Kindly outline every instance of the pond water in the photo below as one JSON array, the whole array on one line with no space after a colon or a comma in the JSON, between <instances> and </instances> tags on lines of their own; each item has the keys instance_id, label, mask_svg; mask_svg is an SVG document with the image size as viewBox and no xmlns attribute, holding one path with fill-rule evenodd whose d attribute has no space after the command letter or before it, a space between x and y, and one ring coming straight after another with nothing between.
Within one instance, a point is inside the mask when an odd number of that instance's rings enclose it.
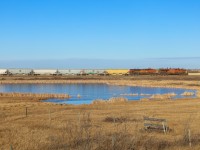
<instances>
[{"instance_id":1,"label":"pond water","mask_svg":"<svg viewBox=\"0 0 200 150\"><path fill-rule=\"evenodd\" d=\"M112 97L124 97L130 100L138 100L142 98L147 98L151 96L146 96L140 94L160 94L173 93L177 94L174 98L174 99L179 98L185 98L181 94L185 92L192 92L196 93L197 92L194 90L179 89L167 88L154 88L134 86L119 86L115 85L99 84L3 84L1 85L0 86L0 92L13 92L34 93L55 93L59 94L61 93L68 94L73 97L69 99L62 100L60 99L49 99L45 101L50 102L58 103L77 104L90 104L93 100L98 99L108 99ZM196 94L195 95L190 97L192 98L196 97ZM78 96L79 95L82 97L78 98ZM134 94L131 97L130 94Z\"/></svg>"}]
</instances>

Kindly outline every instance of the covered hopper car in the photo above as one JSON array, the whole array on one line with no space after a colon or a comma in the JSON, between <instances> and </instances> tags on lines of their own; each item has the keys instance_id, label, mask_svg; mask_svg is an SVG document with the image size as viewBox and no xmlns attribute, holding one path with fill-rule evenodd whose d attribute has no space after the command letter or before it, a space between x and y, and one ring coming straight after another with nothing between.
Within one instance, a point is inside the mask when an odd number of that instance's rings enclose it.
<instances>
[{"instance_id":1,"label":"covered hopper car","mask_svg":"<svg viewBox=\"0 0 200 150\"><path fill-rule=\"evenodd\" d=\"M7 71L7 75L32 75L33 74L33 70L31 69L19 69L13 68L15 69L8 69Z\"/></svg>"},{"instance_id":2,"label":"covered hopper car","mask_svg":"<svg viewBox=\"0 0 200 150\"><path fill-rule=\"evenodd\" d=\"M55 69L34 69L33 72L34 75L56 75L57 74L57 70Z\"/></svg>"},{"instance_id":3,"label":"covered hopper car","mask_svg":"<svg viewBox=\"0 0 200 150\"><path fill-rule=\"evenodd\" d=\"M59 76L60 75L80 75L84 74L84 73L83 69L58 69Z\"/></svg>"},{"instance_id":4,"label":"covered hopper car","mask_svg":"<svg viewBox=\"0 0 200 150\"><path fill-rule=\"evenodd\" d=\"M0 75L7 75L8 72L7 69L0 69Z\"/></svg>"},{"instance_id":5,"label":"covered hopper car","mask_svg":"<svg viewBox=\"0 0 200 150\"><path fill-rule=\"evenodd\" d=\"M105 74L110 75L129 75L129 70L127 69L108 69L104 71L107 73Z\"/></svg>"}]
</instances>

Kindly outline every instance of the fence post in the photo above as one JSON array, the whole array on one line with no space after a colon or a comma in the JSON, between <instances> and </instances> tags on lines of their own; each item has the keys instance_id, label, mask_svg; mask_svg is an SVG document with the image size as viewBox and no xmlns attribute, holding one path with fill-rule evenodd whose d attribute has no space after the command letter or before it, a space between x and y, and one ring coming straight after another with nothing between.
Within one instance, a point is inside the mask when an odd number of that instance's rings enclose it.
<instances>
[{"instance_id":1,"label":"fence post","mask_svg":"<svg viewBox=\"0 0 200 150\"><path fill-rule=\"evenodd\" d=\"M112 135L112 149L114 150L115 148L115 139L116 141L115 135Z\"/></svg>"},{"instance_id":2,"label":"fence post","mask_svg":"<svg viewBox=\"0 0 200 150\"><path fill-rule=\"evenodd\" d=\"M81 113L79 111L78 118L78 124L80 127L81 119Z\"/></svg>"},{"instance_id":3,"label":"fence post","mask_svg":"<svg viewBox=\"0 0 200 150\"><path fill-rule=\"evenodd\" d=\"M191 141L191 132L189 128L188 132L189 142L189 146L191 147L192 146Z\"/></svg>"},{"instance_id":4,"label":"fence post","mask_svg":"<svg viewBox=\"0 0 200 150\"><path fill-rule=\"evenodd\" d=\"M27 118L28 115L28 108L26 106L25 112Z\"/></svg>"},{"instance_id":5,"label":"fence post","mask_svg":"<svg viewBox=\"0 0 200 150\"><path fill-rule=\"evenodd\" d=\"M10 150L13 150L12 145L11 143L10 148Z\"/></svg>"},{"instance_id":6,"label":"fence post","mask_svg":"<svg viewBox=\"0 0 200 150\"><path fill-rule=\"evenodd\" d=\"M162 122L163 128L164 133L166 134L166 127L164 122Z\"/></svg>"},{"instance_id":7,"label":"fence post","mask_svg":"<svg viewBox=\"0 0 200 150\"><path fill-rule=\"evenodd\" d=\"M125 133L127 130L126 122L124 123L125 127Z\"/></svg>"},{"instance_id":8,"label":"fence post","mask_svg":"<svg viewBox=\"0 0 200 150\"><path fill-rule=\"evenodd\" d=\"M51 123L51 112L49 108L49 126Z\"/></svg>"}]
</instances>

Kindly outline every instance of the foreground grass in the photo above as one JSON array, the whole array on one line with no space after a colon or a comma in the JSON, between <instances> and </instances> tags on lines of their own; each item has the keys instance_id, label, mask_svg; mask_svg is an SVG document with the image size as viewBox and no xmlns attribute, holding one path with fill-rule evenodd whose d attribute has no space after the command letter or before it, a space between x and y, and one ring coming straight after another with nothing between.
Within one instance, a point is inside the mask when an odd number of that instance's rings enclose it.
<instances>
[{"instance_id":1,"label":"foreground grass","mask_svg":"<svg viewBox=\"0 0 200 150\"><path fill-rule=\"evenodd\" d=\"M58 149L101 150L126 150L148 149L157 150L170 149L174 150L181 149L200 149L200 132L199 128L200 120L200 99L186 100L174 100L125 102L121 103L107 104L99 104L75 106L69 105L59 105L39 102L37 98L26 98L0 97L0 148L1 150L13 148L13 150L50 149ZM165 134L161 132L148 132L143 129L143 116L148 116L152 117L165 118L168 120L168 124L171 129L169 133ZM189 128L191 131L191 139L192 147L189 146L188 133ZM27 109L27 117L26 114L26 107Z\"/></svg>"}]
</instances>

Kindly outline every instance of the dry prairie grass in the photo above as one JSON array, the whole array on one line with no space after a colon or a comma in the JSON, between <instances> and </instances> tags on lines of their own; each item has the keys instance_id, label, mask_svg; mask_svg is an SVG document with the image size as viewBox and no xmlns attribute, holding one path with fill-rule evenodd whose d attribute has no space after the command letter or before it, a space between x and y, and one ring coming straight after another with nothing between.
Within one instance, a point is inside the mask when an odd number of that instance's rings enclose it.
<instances>
[{"instance_id":1,"label":"dry prairie grass","mask_svg":"<svg viewBox=\"0 0 200 150\"><path fill-rule=\"evenodd\" d=\"M174 150L181 149L200 149L200 132L199 127L200 121L200 99L173 100L157 101L134 101L103 104L82 105L78 106L46 103L39 102L36 98L24 98L0 97L0 150L8 149L12 146L13 150L31 150L40 149L45 150L54 149L89 150L139 150L157 150L170 149ZM157 117L167 119L171 132L165 134L161 132L148 132L143 129L143 116ZM191 131L191 140L192 148L189 147L189 141L187 132L189 128ZM28 109L28 115L26 118L25 110L26 106Z\"/></svg>"},{"instance_id":2,"label":"dry prairie grass","mask_svg":"<svg viewBox=\"0 0 200 150\"><path fill-rule=\"evenodd\" d=\"M200 149L200 132L199 127L200 121L200 99L171 100L153 101L133 101L113 103L100 103L89 105L83 105L77 106L46 103L39 102L40 99L33 97L4 97L3 94L0 98L0 149L10 149L12 145L12 150L34 150L38 149L47 150L51 149L87 150L164 150L162 149L179 150ZM5 80L0 81L2 84L7 83L63 83L103 83L121 85L138 85L142 86L184 88L200 90L200 84L195 78L191 77L145 77L141 79L137 77L103 77L99 80L95 77L89 80L75 79L71 78L67 80L63 77L59 77L52 81L52 77L35 77L25 77L31 79L21 80L16 77L5 77ZM143 129L143 116L162 118L167 119L170 130L170 132L166 134L158 132L148 132ZM192 147L189 146L189 141L188 130L191 130L191 143ZM26 117L26 107L28 112ZM181 81L179 78L185 78Z\"/></svg>"}]
</instances>

